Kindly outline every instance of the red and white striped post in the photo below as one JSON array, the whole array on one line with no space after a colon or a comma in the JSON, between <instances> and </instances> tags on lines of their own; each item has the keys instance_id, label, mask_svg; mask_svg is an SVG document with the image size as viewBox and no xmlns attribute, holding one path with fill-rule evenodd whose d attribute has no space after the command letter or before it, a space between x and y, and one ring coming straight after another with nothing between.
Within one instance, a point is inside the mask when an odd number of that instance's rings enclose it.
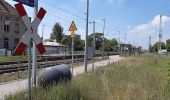
<instances>
[{"instance_id":1,"label":"red and white striped post","mask_svg":"<svg viewBox=\"0 0 170 100\"><path fill-rule=\"evenodd\" d=\"M46 11L42 8L41 7L37 15L31 24L31 21L28 16L22 4L23 3L19 3L15 5L16 9L17 9L18 13L23 21L27 29L27 30L20 41L20 42L15 51L15 54L18 55L22 55L27 45L28 45L28 63L29 61L28 65L29 73L28 82L29 96L29 100L31 100L31 40L35 44L37 48L41 55L42 54L46 52L45 47L44 47L39 35L38 36L37 31L38 27L46 13ZM34 64L35 65L33 69L34 69L33 72L37 71L36 70L36 65ZM36 80L36 77L33 76L35 76L37 75L35 74L32 76L35 78L33 81L35 81ZM35 56L34 54L33 57ZM33 61L35 62L34 59ZM36 85L36 82L35 83Z\"/></svg>"}]
</instances>

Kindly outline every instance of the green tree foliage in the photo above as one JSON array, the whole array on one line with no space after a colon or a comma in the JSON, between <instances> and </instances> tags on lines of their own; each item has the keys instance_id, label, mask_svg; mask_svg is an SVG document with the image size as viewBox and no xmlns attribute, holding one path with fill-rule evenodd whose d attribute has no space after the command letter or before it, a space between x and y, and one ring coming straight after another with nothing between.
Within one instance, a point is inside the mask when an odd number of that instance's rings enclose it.
<instances>
[{"instance_id":1,"label":"green tree foliage","mask_svg":"<svg viewBox=\"0 0 170 100\"><path fill-rule=\"evenodd\" d=\"M115 46L119 44L118 43L116 39L108 40L110 39L105 38L104 41L105 39L104 44L104 50L107 51L114 51L118 50L117 46ZM95 33L95 35L96 43L95 41L96 45L96 50L99 50L100 49L101 51L103 39L103 33ZM92 46L93 40L93 35L94 33L93 33L89 35L88 38L88 45Z\"/></svg>"},{"instance_id":2,"label":"green tree foliage","mask_svg":"<svg viewBox=\"0 0 170 100\"><path fill-rule=\"evenodd\" d=\"M153 52L158 51L159 42L156 42L151 48L152 53ZM166 49L166 46L164 42L161 43L161 48L164 49Z\"/></svg>"},{"instance_id":3,"label":"green tree foliage","mask_svg":"<svg viewBox=\"0 0 170 100\"><path fill-rule=\"evenodd\" d=\"M64 35L63 31L63 27L57 22L54 26L52 31L53 31L51 34L50 39L55 40L59 43L61 43L61 41Z\"/></svg>"},{"instance_id":4,"label":"green tree foliage","mask_svg":"<svg viewBox=\"0 0 170 100\"><path fill-rule=\"evenodd\" d=\"M118 49L118 44L116 39L110 39L112 40L106 39L105 38L104 46L104 50L107 51L117 51Z\"/></svg>"},{"instance_id":5,"label":"green tree foliage","mask_svg":"<svg viewBox=\"0 0 170 100\"><path fill-rule=\"evenodd\" d=\"M83 51L84 49L84 40L81 40L81 39L80 35L76 35L76 37L74 39L74 50L77 51ZM70 35L65 35L64 37L63 35L62 42L63 44L69 46L67 47L71 47L72 37L71 39Z\"/></svg>"},{"instance_id":6,"label":"green tree foliage","mask_svg":"<svg viewBox=\"0 0 170 100\"><path fill-rule=\"evenodd\" d=\"M166 43L167 49L170 53L170 39L166 40Z\"/></svg>"},{"instance_id":7,"label":"green tree foliage","mask_svg":"<svg viewBox=\"0 0 170 100\"><path fill-rule=\"evenodd\" d=\"M96 50L97 50L101 49L102 45L102 43L103 39L102 41L103 33L95 33L95 34L96 43L95 41L96 46ZM92 46L93 40L93 33L89 35L88 38L88 45L91 46Z\"/></svg>"}]
</instances>

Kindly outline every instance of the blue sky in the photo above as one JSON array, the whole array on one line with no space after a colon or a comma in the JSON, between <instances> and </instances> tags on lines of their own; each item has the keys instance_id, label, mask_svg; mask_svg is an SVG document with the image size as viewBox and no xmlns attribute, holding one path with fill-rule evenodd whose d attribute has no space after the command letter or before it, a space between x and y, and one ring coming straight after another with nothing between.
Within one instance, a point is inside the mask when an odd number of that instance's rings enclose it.
<instances>
[{"instance_id":1,"label":"blue sky","mask_svg":"<svg viewBox=\"0 0 170 100\"><path fill-rule=\"evenodd\" d=\"M170 38L170 33L169 35L170 29L170 0L90 0L90 21L96 21L96 31L98 32L102 32L103 28L103 21L99 19L105 18L106 19L106 23L105 36L108 38L114 38L118 39L120 37L121 42L124 42L133 44L137 46L141 46L145 49L149 48L148 47L148 37L151 36L153 37L152 42L152 44L158 41L159 27L159 17L160 13L163 13L162 21L163 23L163 41ZM39 0L39 7L43 7L47 10L47 14L43 20L39 27L39 33L41 37L42 30L42 26L45 25L44 37L45 39L49 38L52 31L53 26L56 22L60 22L64 29L64 33L67 34L71 34L68 30L70 23L74 20L77 26L78 30L76 33L80 35L84 40L85 34L85 20L86 4L86 0ZM33 16L33 8L27 7L25 6L29 16ZM89 34L92 33L92 24L89 24ZM6 0L12 5L13 5L17 2L15 2L11 0ZM125 33L126 35L126 41L125 38ZM120 36L119 34L118 30L119 32L120 30Z\"/></svg>"}]
</instances>

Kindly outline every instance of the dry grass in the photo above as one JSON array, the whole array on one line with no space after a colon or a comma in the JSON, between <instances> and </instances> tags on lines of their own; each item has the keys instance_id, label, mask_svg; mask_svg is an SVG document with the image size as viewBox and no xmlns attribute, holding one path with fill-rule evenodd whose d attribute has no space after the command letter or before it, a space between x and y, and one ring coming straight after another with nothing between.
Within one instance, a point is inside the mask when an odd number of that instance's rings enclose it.
<instances>
[{"instance_id":1,"label":"dry grass","mask_svg":"<svg viewBox=\"0 0 170 100\"><path fill-rule=\"evenodd\" d=\"M62 83L45 90L40 87L34 88L33 91L33 100L166 100L170 99L169 91L170 89L169 81L168 76L169 71L167 70L170 66L166 64L169 62L170 57L163 57L152 55L153 56L149 56L131 57L129 58L121 61L118 65L112 64L104 68L101 68L93 72L90 72L86 74L77 76L72 79L72 81L66 84ZM26 92L22 92L12 96L10 96L6 99L10 100L26 100Z\"/></svg>"}]
</instances>

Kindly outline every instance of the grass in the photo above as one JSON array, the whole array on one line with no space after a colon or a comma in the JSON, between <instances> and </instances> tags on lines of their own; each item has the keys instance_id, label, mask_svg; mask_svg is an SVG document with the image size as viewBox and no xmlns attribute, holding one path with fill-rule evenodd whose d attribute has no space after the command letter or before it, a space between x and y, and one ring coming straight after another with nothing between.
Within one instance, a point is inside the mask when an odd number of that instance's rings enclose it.
<instances>
[{"instance_id":1,"label":"grass","mask_svg":"<svg viewBox=\"0 0 170 100\"><path fill-rule=\"evenodd\" d=\"M27 60L27 56L1 56L0 58L0 62L13 61L23 61Z\"/></svg>"},{"instance_id":2,"label":"grass","mask_svg":"<svg viewBox=\"0 0 170 100\"><path fill-rule=\"evenodd\" d=\"M117 65L113 64L109 65L108 66L104 68L100 68L93 72L91 72L74 77L69 83L61 83L56 86L52 86L46 90L45 90L40 87L34 88L32 93L33 97L32 99L35 100L170 100L170 84L169 86L170 78L170 60L169 62L170 57L166 57L153 55L142 56L130 57L121 61ZM7 97L7 100L27 100L27 94L26 90L21 92Z\"/></svg>"},{"instance_id":3,"label":"grass","mask_svg":"<svg viewBox=\"0 0 170 100\"><path fill-rule=\"evenodd\" d=\"M24 78L28 77L28 71L21 71L18 73L19 72L8 73L0 75L0 83L8 82L11 81L21 79L26 79Z\"/></svg>"},{"instance_id":4,"label":"grass","mask_svg":"<svg viewBox=\"0 0 170 100\"><path fill-rule=\"evenodd\" d=\"M100 62L98 61L108 60L110 58L107 57L103 58L99 58L95 57L94 62ZM82 62L78 62L73 64L74 69L75 68L79 66L82 66L84 64L83 60ZM92 60L88 60L88 64L92 63ZM68 64L71 66L72 64L73 63Z\"/></svg>"}]
</instances>

